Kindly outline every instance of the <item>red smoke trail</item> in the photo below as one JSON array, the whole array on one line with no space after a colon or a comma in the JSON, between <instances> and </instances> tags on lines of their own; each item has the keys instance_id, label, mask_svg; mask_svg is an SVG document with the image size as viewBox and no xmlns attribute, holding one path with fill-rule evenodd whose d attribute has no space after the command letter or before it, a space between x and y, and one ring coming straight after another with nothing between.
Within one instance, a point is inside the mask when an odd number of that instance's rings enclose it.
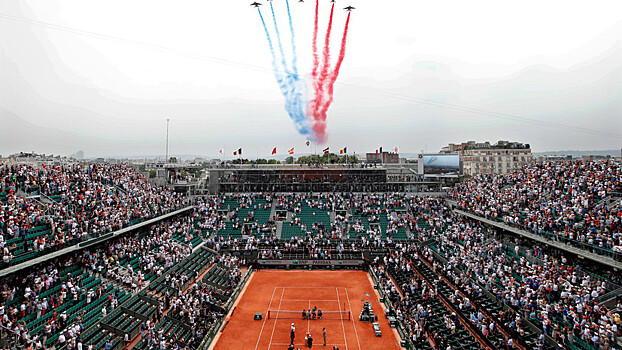
<instances>
[{"instance_id":1,"label":"red smoke trail","mask_svg":"<svg viewBox=\"0 0 622 350\"><path fill-rule=\"evenodd\" d=\"M334 2L331 8L330 18L329 20L327 32L325 37L325 41L323 54L323 65L322 70L318 79L319 87L323 93L324 83L328 75L329 70L330 66L330 37L332 29L333 14L334 8ZM317 94L320 96L323 94Z\"/></svg>"},{"instance_id":2,"label":"red smoke trail","mask_svg":"<svg viewBox=\"0 0 622 350\"><path fill-rule=\"evenodd\" d=\"M313 69L312 74L313 80L314 82L317 76L319 64L319 59L317 49L317 45L318 23L319 0L316 0L315 17L314 25L313 42Z\"/></svg>"},{"instance_id":3,"label":"red smoke trail","mask_svg":"<svg viewBox=\"0 0 622 350\"><path fill-rule=\"evenodd\" d=\"M333 101L333 97L334 85L339 74L342 63L345 57L345 53L346 47L347 37L349 22L351 13L349 11L342 38L341 47L338 60L328 82L328 100L321 106L320 115L323 116L323 120L327 119L326 118L327 110ZM325 122L323 126L325 133ZM315 132L315 125L314 130Z\"/></svg>"},{"instance_id":4,"label":"red smoke trail","mask_svg":"<svg viewBox=\"0 0 622 350\"><path fill-rule=\"evenodd\" d=\"M315 99L310 101L308 110L310 110L314 123L314 133L316 137L316 141L321 144L325 142L325 125L326 115L323 116L318 112L325 102L326 98L325 93L325 85L328 77L330 65L330 36L332 29L332 24L334 9L334 3L332 4L327 32L326 33L323 54L323 66L319 77L316 76L313 82L315 91ZM315 132L316 128L322 132Z\"/></svg>"}]
</instances>

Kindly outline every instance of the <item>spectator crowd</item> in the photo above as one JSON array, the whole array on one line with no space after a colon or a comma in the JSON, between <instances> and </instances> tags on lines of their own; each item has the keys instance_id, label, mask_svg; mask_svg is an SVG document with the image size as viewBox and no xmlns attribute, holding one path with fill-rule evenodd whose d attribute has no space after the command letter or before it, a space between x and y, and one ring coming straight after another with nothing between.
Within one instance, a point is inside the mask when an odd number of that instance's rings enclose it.
<instances>
[{"instance_id":1,"label":"spectator crowd","mask_svg":"<svg viewBox=\"0 0 622 350\"><path fill-rule=\"evenodd\" d=\"M460 208L484 217L499 220L541 235L550 234L553 239L562 239L566 242L583 244L606 251L622 252L622 238L620 234L622 227L622 210L620 197L622 196L622 169L619 164L612 161L590 161L588 162L554 162L536 163L525 166L519 171L507 174L485 174L477 175L454 188L449 195L458 202ZM608 201L608 195L614 193L618 194L618 200Z\"/></svg>"},{"instance_id":2,"label":"spectator crowd","mask_svg":"<svg viewBox=\"0 0 622 350\"><path fill-rule=\"evenodd\" d=\"M159 215L181 207L185 204L184 198L163 187L154 185L130 167L125 165L78 164L42 165L38 167L27 165L0 165L0 193L2 197L0 204L0 247L3 253L3 261L5 265L11 264L17 256L46 252L66 247L89 237L95 237L118 229L140 220Z\"/></svg>"},{"instance_id":3,"label":"spectator crowd","mask_svg":"<svg viewBox=\"0 0 622 350\"><path fill-rule=\"evenodd\" d=\"M40 349L58 345L73 349L106 348L116 340L134 344L138 338L146 348L196 348L212 326L224 317L222 305L233 296L243 277L246 264L255 259L285 259L294 255L320 259L367 258L383 292L391 302L393 315L405 326L410 340L422 348L450 349L459 337L479 337L499 348L527 348L550 349L550 344L607 350L619 348L621 302L616 297L622 280L619 271L608 271L544 245L517 238L455 213L443 197L411 196L398 193L366 194L259 194L219 195L189 199L148 181L129 166L82 163L52 166L0 165L0 244L5 268L14 264L17 257L41 255L193 203L195 207L190 214L167 219L120 237L116 237L0 278L0 326L13 336L9 346ZM448 194L460 209L594 251L622 252L622 210L619 196L622 191L622 172L619 164L610 161L533 163L512 174L480 174L455 186ZM151 319L140 322L140 335L118 338L111 334L101 339L85 331L121 309L119 305L145 297L158 301ZM167 333L166 322L183 323L191 332L186 343ZM278 220L302 228L285 239L277 235ZM202 277L218 270L218 284Z\"/></svg>"}]
</instances>

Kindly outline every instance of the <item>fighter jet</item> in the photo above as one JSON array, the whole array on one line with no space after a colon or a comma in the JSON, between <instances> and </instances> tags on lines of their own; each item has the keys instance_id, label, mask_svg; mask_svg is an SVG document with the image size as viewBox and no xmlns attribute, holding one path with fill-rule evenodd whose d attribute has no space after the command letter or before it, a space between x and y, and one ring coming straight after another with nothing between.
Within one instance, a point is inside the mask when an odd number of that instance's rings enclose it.
<instances>
[{"instance_id":1,"label":"fighter jet","mask_svg":"<svg viewBox=\"0 0 622 350\"><path fill-rule=\"evenodd\" d=\"M256 2L252 3L251 6L254 6L256 8L257 8L263 4Z\"/></svg>"},{"instance_id":2,"label":"fighter jet","mask_svg":"<svg viewBox=\"0 0 622 350\"><path fill-rule=\"evenodd\" d=\"M353 10L354 9L356 8L351 6L350 6L346 6L348 7L343 8L349 12Z\"/></svg>"}]
</instances>

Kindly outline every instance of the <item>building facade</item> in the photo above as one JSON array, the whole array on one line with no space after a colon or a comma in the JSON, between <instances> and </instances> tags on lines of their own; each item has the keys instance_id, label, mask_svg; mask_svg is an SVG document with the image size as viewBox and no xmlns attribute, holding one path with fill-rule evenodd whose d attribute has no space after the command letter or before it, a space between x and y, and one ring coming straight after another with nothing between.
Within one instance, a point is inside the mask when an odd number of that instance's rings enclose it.
<instances>
[{"instance_id":1,"label":"building facade","mask_svg":"<svg viewBox=\"0 0 622 350\"><path fill-rule=\"evenodd\" d=\"M399 154L391 152L383 152L379 153L366 153L366 162L371 164L375 163L390 164L399 164L400 162Z\"/></svg>"},{"instance_id":2,"label":"building facade","mask_svg":"<svg viewBox=\"0 0 622 350\"><path fill-rule=\"evenodd\" d=\"M519 170L525 165L533 161L533 156L531 152L530 145L516 142L502 141L498 141L495 145L488 142L478 143L472 141L460 144L450 144L442 148L440 153L449 154L460 154L462 165L464 175L491 174L504 174L513 172Z\"/></svg>"}]
</instances>

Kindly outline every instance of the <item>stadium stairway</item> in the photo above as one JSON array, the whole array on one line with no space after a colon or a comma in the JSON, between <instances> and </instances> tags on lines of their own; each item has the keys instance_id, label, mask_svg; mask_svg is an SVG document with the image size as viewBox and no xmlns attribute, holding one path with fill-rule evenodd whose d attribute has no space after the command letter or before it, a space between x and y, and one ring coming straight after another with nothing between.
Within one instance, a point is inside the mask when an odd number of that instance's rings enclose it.
<instances>
[{"instance_id":1,"label":"stadium stairway","mask_svg":"<svg viewBox=\"0 0 622 350\"><path fill-rule=\"evenodd\" d=\"M283 222L281 221L277 221L276 224L276 234L277 238L281 239L282 230L283 226Z\"/></svg>"},{"instance_id":2,"label":"stadium stairway","mask_svg":"<svg viewBox=\"0 0 622 350\"><path fill-rule=\"evenodd\" d=\"M271 207L269 219L272 220L275 218L276 214L276 205L277 201L275 197L272 202Z\"/></svg>"},{"instance_id":3,"label":"stadium stairway","mask_svg":"<svg viewBox=\"0 0 622 350\"><path fill-rule=\"evenodd\" d=\"M427 309L431 311L424 321L429 335L435 334L436 335L433 339L437 348L441 348L442 345L446 345L454 349L473 350L482 349L481 345L464 325L455 319L455 331L453 332L445 325L445 318L455 318L456 313L452 314L452 310L437 297L431 298L424 298L420 293L416 292L409 296L412 303L422 305ZM415 270L396 270L393 264L387 267L387 272L399 286L410 283L415 275ZM425 340L425 336L419 338L416 344L416 349L431 349L432 347ZM419 271L419 275L423 276L422 271Z\"/></svg>"},{"instance_id":4,"label":"stadium stairway","mask_svg":"<svg viewBox=\"0 0 622 350\"><path fill-rule=\"evenodd\" d=\"M441 335L452 339L450 344L452 348L465 349L479 349L483 348L498 349L494 344L484 337L482 333L476 328L471 325L463 313L449 302L446 295L447 291L442 288L442 284L439 283L437 297L433 299L435 306L431 314L430 323L430 328L439 330ZM426 264L419 261L418 264L414 264L413 267L428 285L431 288L435 288L434 282L438 277L436 273ZM446 316L451 312L457 316L460 321L455 322L456 328L456 332L463 337L454 340L453 335L447 334L449 330L444 326L444 322L441 316ZM470 327L465 327L466 323Z\"/></svg>"},{"instance_id":5,"label":"stadium stairway","mask_svg":"<svg viewBox=\"0 0 622 350\"><path fill-rule=\"evenodd\" d=\"M162 320L155 325L156 330L162 329L162 336L165 341L171 344L181 341L182 343L187 344L191 340L193 335L190 327L183 323L168 316L164 316ZM147 339L143 338L135 345L133 349L144 350L153 349L152 345L148 343Z\"/></svg>"},{"instance_id":6,"label":"stadium stairway","mask_svg":"<svg viewBox=\"0 0 622 350\"><path fill-rule=\"evenodd\" d=\"M104 318L101 309L107 300L108 294L117 291L119 287L114 287L115 283L109 283L104 295L90 304L85 306L83 301L69 309L70 315L73 315L73 309L80 307L87 312L83 319L85 330L82 335L83 344L93 344L95 349L103 349L107 341L111 342L113 350L119 350L125 347L122 340L126 332L131 339L136 337L140 331L140 324L148 319L153 320L158 306L161 302L153 291L162 292L164 288L159 282L154 281L134 295L123 290L119 290L119 305ZM208 267L212 257L216 253L205 247L195 247L194 252L188 257L166 271L158 280L163 279L164 275L171 273L186 273L190 275L195 275ZM93 285L105 281L92 276L87 280L92 280ZM47 340L47 345L51 346L56 340L58 335ZM75 269L74 274L82 273L80 269ZM55 350L65 350L64 346Z\"/></svg>"},{"instance_id":7,"label":"stadium stairway","mask_svg":"<svg viewBox=\"0 0 622 350\"><path fill-rule=\"evenodd\" d=\"M180 291L163 283L166 275L171 274L179 275L184 274L191 277L183 286L183 291L199 277L202 272L208 268L215 253L207 248L203 247L197 249L189 256L168 270L147 287L133 296L127 295L116 309L95 326L95 331L88 330L85 341L95 344L104 344L106 340L112 340L113 350L121 350L124 346L121 341L126 333L129 335L130 339L137 339L141 323L149 320L154 321L158 308L164 299L163 295L167 290L171 293L176 293ZM157 326L164 328L164 335L176 340L183 339L186 343L193 337L189 326L182 322L164 316ZM144 341L138 339L139 344L146 345ZM103 347L94 347L98 349Z\"/></svg>"}]
</instances>

